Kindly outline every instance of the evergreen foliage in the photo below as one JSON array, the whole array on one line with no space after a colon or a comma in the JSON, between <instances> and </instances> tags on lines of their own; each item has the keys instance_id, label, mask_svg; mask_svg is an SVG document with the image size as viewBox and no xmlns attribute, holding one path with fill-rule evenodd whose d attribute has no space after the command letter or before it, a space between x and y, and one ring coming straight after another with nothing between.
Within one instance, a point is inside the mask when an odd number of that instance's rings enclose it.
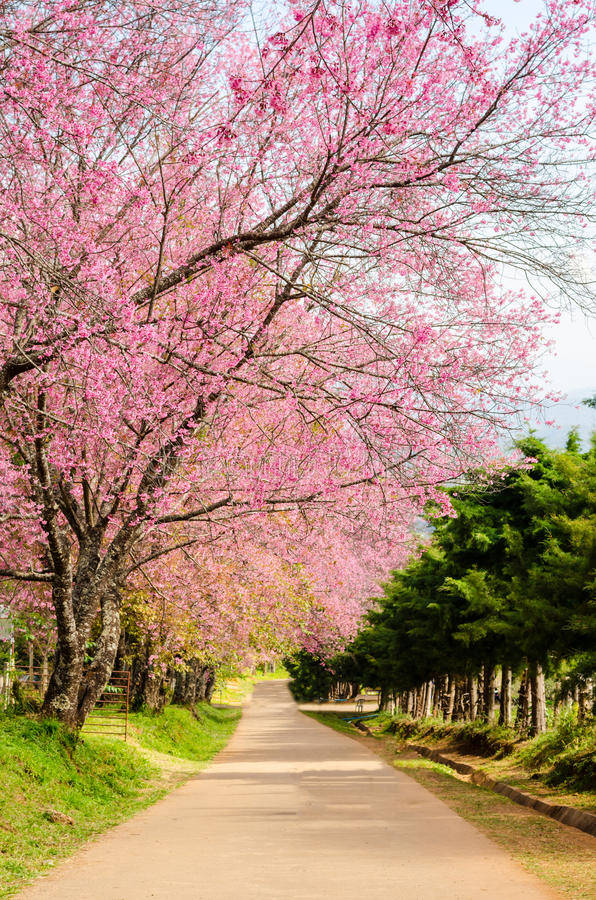
<instances>
[{"instance_id":1,"label":"evergreen foliage","mask_svg":"<svg viewBox=\"0 0 596 900\"><path fill-rule=\"evenodd\" d=\"M456 514L433 519L434 531L427 547L404 568L393 572L350 650L351 680L381 689L382 702L420 719L432 715L447 720L496 719L499 705L499 724L517 727L517 732L543 733L549 720L570 710L582 722L593 715L593 679L596 672L596 447L582 453L575 431L570 433L565 451L553 450L532 435L518 442L518 448L528 462L500 473L476 473L467 483L447 489ZM512 685L518 688L517 700L512 697Z\"/></svg>"}]
</instances>

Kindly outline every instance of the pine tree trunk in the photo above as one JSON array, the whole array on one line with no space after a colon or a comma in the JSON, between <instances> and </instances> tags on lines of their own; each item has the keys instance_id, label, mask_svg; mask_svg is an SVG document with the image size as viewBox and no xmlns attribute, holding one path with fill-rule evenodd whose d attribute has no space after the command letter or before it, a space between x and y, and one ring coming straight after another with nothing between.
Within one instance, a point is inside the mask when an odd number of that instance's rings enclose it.
<instances>
[{"instance_id":1,"label":"pine tree trunk","mask_svg":"<svg viewBox=\"0 0 596 900\"><path fill-rule=\"evenodd\" d=\"M434 686L433 697L432 714L433 718L438 718L440 713L441 707L441 689L440 687L441 681L436 677L433 683Z\"/></svg>"},{"instance_id":2,"label":"pine tree trunk","mask_svg":"<svg viewBox=\"0 0 596 900\"><path fill-rule=\"evenodd\" d=\"M484 715L487 722L491 722L494 718L495 706L495 668L488 663L483 666L483 691L484 695L483 699Z\"/></svg>"},{"instance_id":3,"label":"pine tree trunk","mask_svg":"<svg viewBox=\"0 0 596 900\"><path fill-rule=\"evenodd\" d=\"M585 722L591 713L592 709L593 701L592 697L593 693L593 684L592 679L587 679L580 687L578 691L578 722Z\"/></svg>"},{"instance_id":4,"label":"pine tree trunk","mask_svg":"<svg viewBox=\"0 0 596 900\"><path fill-rule=\"evenodd\" d=\"M530 674L531 706L531 733L533 736L544 733L547 729L546 707L545 684L544 674L541 665L537 663L531 667Z\"/></svg>"},{"instance_id":5,"label":"pine tree trunk","mask_svg":"<svg viewBox=\"0 0 596 900\"><path fill-rule=\"evenodd\" d=\"M420 686L416 692L416 711L415 718L418 719L422 718L424 699L424 686Z\"/></svg>"},{"instance_id":6,"label":"pine tree trunk","mask_svg":"<svg viewBox=\"0 0 596 900\"><path fill-rule=\"evenodd\" d=\"M457 722L461 721L465 719L464 683L461 679L456 679L454 706L452 721Z\"/></svg>"},{"instance_id":7,"label":"pine tree trunk","mask_svg":"<svg viewBox=\"0 0 596 900\"><path fill-rule=\"evenodd\" d=\"M486 714L485 703L484 678L484 669L482 666L477 677L477 711L476 718L485 718Z\"/></svg>"},{"instance_id":8,"label":"pine tree trunk","mask_svg":"<svg viewBox=\"0 0 596 900\"><path fill-rule=\"evenodd\" d=\"M511 669L505 665L502 667L501 678L500 703L499 720L499 725L510 726L512 717L512 699L511 695L512 679Z\"/></svg>"},{"instance_id":9,"label":"pine tree trunk","mask_svg":"<svg viewBox=\"0 0 596 900\"><path fill-rule=\"evenodd\" d=\"M419 692L418 705L418 717L423 719L426 707L427 685L426 683L423 683L420 688Z\"/></svg>"},{"instance_id":10,"label":"pine tree trunk","mask_svg":"<svg viewBox=\"0 0 596 900\"><path fill-rule=\"evenodd\" d=\"M478 710L478 689L476 676L473 675L468 678L469 706L469 717L472 722L477 718Z\"/></svg>"},{"instance_id":11,"label":"pine tree trunk","mask_svg":"<svg viewBox=\"0 0 596 900\"><path fill-rule=\"evenodd\" d=\"M564 700L562 694L562 688L561 683L558 679L555 684L553 707L553 727L556 728L560 715L560 713L564 706Z\"/></svg>"},{"instance_id":12,"label":"pine tree trunk","mask_svg":"<svg viewBox=\"0 0 596 900\"><path fill-rule=\"evenodd\" d=\"M530 695L529 684L529 676L527 668L523 673L521 678L518 696L517 712L516 717L516 729L523 732L527 730L530 724L529 713L529 699Z\"/></svg>"},{"instance_id":13,"label":"pine tree trunk","mask_svg":"<svg viewBox=\"0 0 596 900\"><path fill-rule=\"evenodd\" d=\"M446 696L446 701L444 717L446 722L452 722L455 700L455 692L456 684L453 676L448 676L448 686Z\"/></svg>"},{"instance_id":14,"label":"pine tree trunk","mask_svg":"<svg viewBox=\"0 0 596 900\"><path fill-rule=\"evenodd\" d=\"M425 700L424 717L427 718L431 716L433 694L434 686L432 681L426 682L426 691Z\"/></svg>"}]
</instances>

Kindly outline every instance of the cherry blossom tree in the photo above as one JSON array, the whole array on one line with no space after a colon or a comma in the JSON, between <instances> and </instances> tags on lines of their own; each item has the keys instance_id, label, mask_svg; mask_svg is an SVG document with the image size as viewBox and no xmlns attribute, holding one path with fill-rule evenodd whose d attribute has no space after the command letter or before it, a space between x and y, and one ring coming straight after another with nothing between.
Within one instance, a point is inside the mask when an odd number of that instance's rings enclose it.
<instances>
[{"instance_id":1,"label":"cherry blossom tree","mask_svg":"<svg viewBox=\"0 0 596 900\"><path fill-rule=\"evenodd\" d=\"M7 164L2 180L0 389L3 393L1 576L50 591L57 622L57 650L44 710L74 726L81 723L105 684L117 653L121 598L139 578L151 578L170 554L194 554L191 567L208 581L207 554L220 562L224 580L233 545L270 546L262 572L280 572L272 558L305 564L321 595L348 603L337 568L317 558L332 540L331 560L365 560L370 570L408 537L413 519L431 498L446 507L436 487L499 451L497 435L539 391L533 371L546 313L537 297L507 294L499 286L499 267L506 263L536 274L575 297L582 293L569 252L581 247L586 199L577 167L591 113L582 92L590 71L581 49L589 26L589 3L549 3L529 33L506 44L499 23L484 15L481 2L317 2L280 8L276 32L250 31L246 7L225 1L43 3L30 1L1 8L3 87L0 151ZM222 590L213 590L219 616L242 625L244 614ZM85 651L93 634L95 656L85 668Z\"/></svg>"},{"instance_id":2,"label":"cherry blossom tree","mask_svg":"<svg viewBox=\"0 0 596 900\"><path fill-rule=\"evenodd\" d=\"M179 549L136 570L131 589L124 593L122 609L123 632L117 658L131 665L134 702L159 707L171 690L176 701L192 703L204 675L212 682L218 668L241 670L263 661L279 659L307 646L330 655L354 636L362 614L360 598L371 593L377 571L354 554L335 555L342 541L336 536L307 527L298 528L273 516L268 519L266 533L261 533L252 520L251 527L242 529L242 543L239 547L236 534L218 544L217 556L202 544ZM283 531L276 535L276 525Z\"/></svg>"}]
</instances>

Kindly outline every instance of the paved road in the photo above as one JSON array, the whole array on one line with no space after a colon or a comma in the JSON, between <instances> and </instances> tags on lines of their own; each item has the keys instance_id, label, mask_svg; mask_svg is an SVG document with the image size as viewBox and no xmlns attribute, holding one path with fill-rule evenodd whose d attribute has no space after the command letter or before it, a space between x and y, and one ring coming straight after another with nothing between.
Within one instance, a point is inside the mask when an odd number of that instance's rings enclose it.
<instances>
[{"instance_id":1,"label":"paved road","mask_svg":"<svg viewBox=\"0 0 596 900\"><path fill-rule=\"evenodd\" d=\"M361 745L304 716L296 708L283 681L257 684L253 697L229 746L207 770L152 807L92 843L20 896L29 900L218 900L391 900L542 900L556 896L523 871L505 853L413 780L386 764Z\"/></svg>"}]
</instances>

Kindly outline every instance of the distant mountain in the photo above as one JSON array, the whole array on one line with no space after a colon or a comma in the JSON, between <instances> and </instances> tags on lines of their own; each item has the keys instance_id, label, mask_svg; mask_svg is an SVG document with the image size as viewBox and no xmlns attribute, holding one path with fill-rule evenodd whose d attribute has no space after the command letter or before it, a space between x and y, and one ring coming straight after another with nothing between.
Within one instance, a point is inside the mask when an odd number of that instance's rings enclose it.
<instances>
[{"instance_id":1,"label":"distant mountain","mask_svg":"<svg viewBox=\"0 0 596 900\"><path fill-rule=\"evenodd\" d=\"M522 431L527 434L528 427L533 427L537 435L548 445L555 448L564 448L569 431L577 426L583 448L587 450L591 434L596 431L596 410L583 405L582 401L590 397L596 396L596 386L569 392L563 400L556 404L544 405L541 416L533 416L531 424ZM554 421L554 425L545 424L550 421Z\"/></svg>"}]
</instances>

